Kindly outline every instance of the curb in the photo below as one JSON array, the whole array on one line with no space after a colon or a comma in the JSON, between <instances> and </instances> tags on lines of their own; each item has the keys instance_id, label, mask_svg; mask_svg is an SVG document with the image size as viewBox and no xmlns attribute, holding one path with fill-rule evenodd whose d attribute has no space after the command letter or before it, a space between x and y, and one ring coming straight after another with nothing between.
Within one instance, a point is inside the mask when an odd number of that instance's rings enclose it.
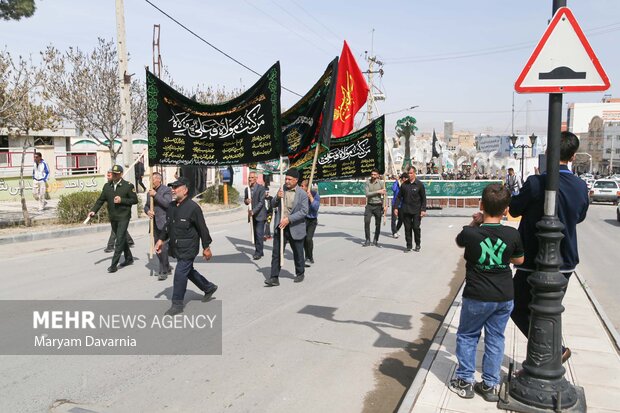
<instances>
[{"instance_id":1,"label":"curb","mask_svg":"<svg viewBox=\"0 0 620 413\"><path fill-rule=\"evenodd\" d=\"M10 236L0 237L0 245L48 239L62 237L74 236L89 233L96 233L110 230L109 223L104 223L100 224L97 224L72 228L60 229L38 232L18 234ZM243 206L239 206L232 209L221 211L216 211L204 213L205 217L231 214L240 211ZM147 223L150 221L146 218L143 218L130 221L129 228L136 227Z\"/></svg>"},{"instance_id":2,"label":"curb","mask_svg":"<svg viewBox=\"0 0 620 413\"><path fill-rule=\"evenodd\" d=\"M417 372L415 377L406 394L397 412L398 413L410 413L414 407L418 397L424 386L427 376L438 353L442 343L455 315L457 309L461 304L461 297L465 284L464 280L461 286L443 321L441 326L436 333L432 343Z\"/></svg>"},{"instance_id":3,"label":"curb","mask_svg":"<svg viewBox=\"0 0 620 413\"><path fill-rule=\"evenodd\" d=\"M436 334L430 348L421 364L419 369L400 406L397 413L409 413L413 410L416 401L424 386L426 378L431 369L432 364L444 339L449 326L451 325L457 308L462 304L460 299L464 287L464 281L444 319L442 325ZM575 270L575 274L580 284L594 308L599 318L610 336L617 351L620 351L620 335L605 312L587 283L579 273Z\"/></svg>"},{"instance_id":4,"label":"curb","mask_svg":"<svg viewBox=\"0 0 620 413\"><path fill-rule=\"evenodd\" d=\"M578 271L574 271L575 275L589 300L592 304L596 312L603 324L605 328L610 336L615 347L617 352L620 352L620 335L607 315L599 301L596 298L593 292L583 277L579 273Z\"/></svg>"}]
</instances>

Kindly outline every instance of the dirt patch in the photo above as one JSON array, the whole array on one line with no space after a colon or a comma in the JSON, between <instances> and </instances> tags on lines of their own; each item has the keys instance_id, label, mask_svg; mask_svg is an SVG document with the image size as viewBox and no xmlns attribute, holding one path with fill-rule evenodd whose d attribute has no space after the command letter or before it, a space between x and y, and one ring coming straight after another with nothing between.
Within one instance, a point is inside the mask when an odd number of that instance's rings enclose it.
<instances>
[{"instance_id":1,"label":"dirt patch","mask_svg":"<svg viewBox=\"0 0 620 413\"><path fill-rule=\"evenodd\" d=\"M403 349L395 351L382 360L375 372L375 389L366 395L364 405L363 413L381 413L397 411L407 391L415 378L420 366L430 347L436 334L440 327L464 279L463 269L465 264L462 257L449 284L450 291L447 296L438 303L432 313L424 313L420 337Z\"/></svg>"}]
</instances>

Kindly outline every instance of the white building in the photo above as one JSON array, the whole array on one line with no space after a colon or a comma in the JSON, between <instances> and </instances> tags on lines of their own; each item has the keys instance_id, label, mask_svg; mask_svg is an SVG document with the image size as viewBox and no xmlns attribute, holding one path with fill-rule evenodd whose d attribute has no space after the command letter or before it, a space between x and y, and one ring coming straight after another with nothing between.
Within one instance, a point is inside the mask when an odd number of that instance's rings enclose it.
<instances>
[{"instance_id":1,"label":"white building","mask_svg":"<svg viewBox=\"0 0 620 413\"><path fill-rule=\"evenodd\" d=\"M604 126L603 153L602 157L604 165L608 168L606 172L612 174L620 171L620 120L610 121L604 122Z\"/></svg>"},{"instance_id":2,"label":"white building","mask_svg":"<svg viewBox=\"0 0 620 413\"><path fill-rule=\"evenodd\" d=\"M617 115L620 111L620 99L605 98L602 102L594 103L572 103L568 105L567 118L568 131L575 133L575 134L588 133L590 123L595 116L598 116L606 120Z\"/></svg>"}]
</instances>

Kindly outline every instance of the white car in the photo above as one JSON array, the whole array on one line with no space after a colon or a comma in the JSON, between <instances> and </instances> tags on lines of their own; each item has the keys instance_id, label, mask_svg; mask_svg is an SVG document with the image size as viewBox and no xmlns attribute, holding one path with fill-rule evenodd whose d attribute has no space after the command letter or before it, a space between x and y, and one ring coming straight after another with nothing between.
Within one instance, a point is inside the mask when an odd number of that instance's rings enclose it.
<instances>
[{"instance_id":1,"label":"white car","mask_svg":"<svg viewBox=\"0 0 620 413\"><path fill-rule=\"evenodd\" d=\"M616 206L620 197L620 185L617 181L610 179L600 179L595 181L593 187L589 192L589 196L590 202L598 201L607 202L613 202Z\"/></svg>"}]
</instances>

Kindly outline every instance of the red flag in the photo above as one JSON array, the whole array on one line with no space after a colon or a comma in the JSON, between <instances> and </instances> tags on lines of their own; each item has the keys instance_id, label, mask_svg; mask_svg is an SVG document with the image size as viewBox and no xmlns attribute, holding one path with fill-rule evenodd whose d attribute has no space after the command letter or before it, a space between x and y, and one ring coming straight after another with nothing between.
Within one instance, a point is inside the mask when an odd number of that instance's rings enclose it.
<instances>
[{"instance_id":1,"label":"red flag","mask_svg":"<svg viewBox=\"0 0 620 413\"><path fill-rule=\"evenodd\" d=\"M347 135L353 128L354 120L355 115L367 100L369 88L363 75L345 40L338 66L338 74L336 88L336 95L332 128L332 135L337 138Z\"/></svg>"}]
</instances>

